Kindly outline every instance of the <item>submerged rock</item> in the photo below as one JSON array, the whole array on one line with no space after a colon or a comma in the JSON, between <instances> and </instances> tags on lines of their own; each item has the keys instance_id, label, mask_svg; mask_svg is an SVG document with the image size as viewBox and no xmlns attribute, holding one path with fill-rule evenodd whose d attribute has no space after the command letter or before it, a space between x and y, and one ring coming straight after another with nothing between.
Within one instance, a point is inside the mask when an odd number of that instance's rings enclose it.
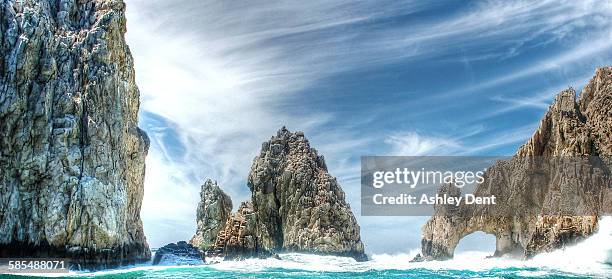
<instances>
[{"instance_id":1,"label":"submerged rock","mask_svg":"<svg viewBox=\"0 0 612 279\"><path fill-rule=\"evenodd\" d=\"M198 206L197 213L197 229L196 233L190 241L190 244L199 248L205 251L212 247L215 243L217 236L220 231L224 229L226 222L230 216L232 209L232 202L230 197L218 186L216 181L208 179L201 188L200 195L201 199Z\"/></svg>"},{"instance_id":2,"label":"submerged rock","mask_svg":"<svg viewBox=\"0 0 612 279\"><path fill-rule=\"evenodd\" d=\"M367 260L360 237L360 229L342 190L334 177L329 174L323 157L312 148L302 132L292 133L283 127L270 141L264 143L259 156L255 158L248 180L248 185L252 193L251 201L242 204L239 210L228 219L224 230L218 234L214 248L210 251L211 255L222 256L228 259L239 259L249 257L268 257L280 252L299 252L353 257L358 260Z\"/></svg>"},{"instance_id":3,"label":"submerged rock","mask_svg":"<svg viewBox=\"0 0 612 279\"><path fill-rule=\"evenodd\" d=\"M145 133L138 128L139 91L135 84L133 61L124 37L126 31L125 4L117 0L58 1L54 0L26 1L7 0L0 2L0 136L0 257L66 257L82 267L106 267L150 259L150 252L144 235L140 213L143 191L144 164L149 142Z\"/></svg>"},{"instance_id":4,"label":"submerged rock","mask_svg":"<svg viewBox=\"0 0 612 279\"><path fill-rule=\"evenodd\" d=\"M476 231L482 231L496 236L496 250L494 256L513 254L526 257L563 247L590 236L596 231L599 216L612 213L612 186L610 182L612 143L612 67L597 69L595 76L583 90L580 98L576 103L576 92L571 88L560 93L542 120L539 128L528 142L520 148L514 158L498 162L486 171L484 183L477 185L474 194L478 196L495 196L504 202L504 206L484 207L462 205L451 210L446 206L435 206L435 215L423 226L422 255L414 260L435 260L452 258L456 246L462 237ZM456 189L455 196L460 194L458 188L446 185L439 190L448 193L448 187Z\"/></svg>"},{"instance_id":5,"label":"submerged rock","mask_svg":"<svg viewBox=\"0 0 612 279\"><path fill-rule=\"evenodd\" d=\"M153 265L165 264L178 265L194 265L203 264L205 261L205 256L203 252L198 248L184 241L180 241L176 243L171 243L164 246L158 249L155 253L153 261Z\"/></svg>"}]
</instances>

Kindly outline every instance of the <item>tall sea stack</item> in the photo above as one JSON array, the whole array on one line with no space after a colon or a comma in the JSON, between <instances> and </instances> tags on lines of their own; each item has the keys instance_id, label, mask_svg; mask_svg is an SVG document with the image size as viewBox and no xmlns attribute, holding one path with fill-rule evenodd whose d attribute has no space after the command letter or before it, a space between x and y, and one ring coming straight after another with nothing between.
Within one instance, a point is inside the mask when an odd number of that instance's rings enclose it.
<instances>
[{"instance_id":1,"label":"tall sea stack","mask_svg":"<svg viewBox=\"0 0 612 279\"><path fill-rule=\"evenodd\" d=\"M197 217L197 226L196 233L190 241L190 244L205 251L211 248L215 243L217 236L222 229L224 229L226 221L230 216L232 209L232 202L230 197L218 186L217 182L210 179L207 179L201 188L200 197L201 199L198 205L196 219Z\"/></svg>"},{"instance_id":2,"label":"tall sea stack","mask_svg":"<svg viewBox=\"0 0 612 279\"><path fill-rule=\"evenodd\" d=\"M50 0L30 1L8 0L0 4L0 118L0 257L30 256L67 257L84 266L101 268L150 259L150 251L144 236L140 212L143 195L144 161L149 143L146 134L138 128L139 91L135 83L133 61L124 37L126 31L125 4L119 0Z\"/></svg>"},{"instance_id":3,"label":"tall sea stack","mask_svg":"<svg viewBox=\"0 0 612 279\"><path fill-rule=\"evenodd\" d=\"M209 255L222 256L227 259L238 259L250 257L264 257L281 252L299 252L353 257L358 260L367 260L360 237L360 229L349 205L345 200L345 194L334 177L329 174L324 160L310 144L302 132L291 132L283 127L277 134L268 141L263 143L260 153L254 160L247 183L252 194L251 201L243 202L237 212L233 214L226 220L224 229L218 233L215 243L209 250ZM207 201L213 204L219 201Z\"/></svg>"},{"instance_id":4,"label":"tall sea stack","mask_svg":"<svg viewBox=\"0 0 612 279\"><path fill-rule=\"evenodd\" d=\"M612 67L598 68L595 75L582 91L580 97L576 102L576 92L571 88L558 94L531 139L510 159L497 162L484 173L485 182L476 186L474 194L478 196L495 196L503 204L489 207L467 206L463 204L458 207L436 206L434 215L422 228L422 259L447 259L453 257L454 250L461 238L477 230L496 236L496 256L512 253L524 257L530 257L539 253L554 250L588 237L596 231L599 217L612 214L612 185L610 178L612 167L612 90ZM454 186L446 185L439 192L460 196L459 191ZM449 191L448 186L456 189Z\"/></svg>"},{"instance_id":5,"label":"tall sea stack","mask_svg":"<svg viewBox=\"0 0 612 279\"><path fill-rule=\"evenodd\" d=\"M345 194L336 180L329 173L323 156L318 154L317 150L312 148L302 132L292 133L283 127L270 141L263 143L260 155L255 158L248 180L248 185L252 193L252 202L257 222L256 226L260 236L261 246L267 250L276 251L310 252L349 256L359 259L365 259L363 244L360 239L360 229L349 205L345 200Z\"/></svg>"}]
</instances>

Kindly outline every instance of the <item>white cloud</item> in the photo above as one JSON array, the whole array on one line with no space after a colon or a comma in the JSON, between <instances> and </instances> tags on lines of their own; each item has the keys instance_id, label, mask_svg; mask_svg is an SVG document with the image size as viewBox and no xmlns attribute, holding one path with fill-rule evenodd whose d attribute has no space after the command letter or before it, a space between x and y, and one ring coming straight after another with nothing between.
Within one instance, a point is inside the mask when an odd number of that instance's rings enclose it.
<instances>
[{"instance_id":1,"label":"white cloud","mask_svg":"<svg viewBox=\"0 0 612 279\"><path fill-rule=\"evenodd\" d=\"M127 0L128 33L127 39L135 59L137 82L141 92L143 117L152 112L167 121L147 127L152 144L147 161L146 188L142 214L152 246L157 246L171 240L188 239L193 231L165 226L166 220L179 220L186 227L193 225L200 183L207 177L216 178L237 204L249 196L245 183L250 165L262 142L284 124L293 130L304 130L313 143L326 157L332 173L344 180L355 176L359 166L354 156L367 154L376 147L388 145L393 155L433 155L486 150L505 144L514 144L523 134L501 141L491 138L482 141L479 149L463 149L465 135L454 137L448 135L430 136L413 132L392 131L388 137L369 134L368 123L356 123L349 127L333 126L338 120L335 112L321 109L309 103L309 95L303 91L338 73L367 70L383 65L408 60L450 59L454 57L467 63L479 59L503 59L520 54L521 46L535 43L548 44L562 40L578 41L548 59L507 75L496 76L474 88L461 88L452 94L483 89L573 64L577 61L603 53L610 48L610 4L592 1L487 1L469 5L460 12L408 24L397 24L394 18L410 18L416 13L439 8L425 1L263 1L259 2L183 0L179 1ZM344 186L351 201L358 200L358 184ZM431 98L426 97L411 105L431 109ZM388 108L372 107L372 115L388 112ZM582 37L572 37L579 28L590 28ZM456 56L458 48L468 56ZM486 129L479 128L476 133L486 133ZM544 104L535 96L537 106ZM176 145L184 148L175 152ZM416 110L409 113L418 114L423 112Z\"/></svg>"},{"instance_id":2,"label":"white cloud","mask_svg":"<svg viewBox=\"0 0 612 279\"><path fill-rule=\"evenodd\" d=\"M461 145L455 140L447 138L443 138L422 136L415 132L407 132L409 133L396 134L388 136L385 140L385 143L389 144L391 148L389 155L398 156L412 156L435 155L447 155L456 151Z\"/></svg>"},{"instance_id":3,"label":"white cloud","mask_svg":"<svg viewBox=\"0 0 612 279\"><path fill-rule=\"evenodd\" d=\"M489 118L508 113L521 109L531 108L543 111L546 111L552 103L556 95L563 90L564 90L571 86L578 91L580 87L586 85L593 74L588 74L590 75L578 78L566 85L558 86L556 85L546 89L540 90L534 93L528 94L524 97L516 96L515 92L511 92L507 94L494 96L488 99L504 104L497 109L484 114L473 120L476 121L482 121Z\"/></svg>"}]
</instances>

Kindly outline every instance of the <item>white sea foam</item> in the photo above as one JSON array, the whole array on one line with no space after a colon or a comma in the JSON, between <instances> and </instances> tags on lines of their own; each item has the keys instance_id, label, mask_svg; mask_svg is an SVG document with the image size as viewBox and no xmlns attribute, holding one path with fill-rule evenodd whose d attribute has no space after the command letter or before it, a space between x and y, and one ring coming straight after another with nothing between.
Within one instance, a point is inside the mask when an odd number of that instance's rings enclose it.
<instances>
[{"instance_id":1,"label":"white sea foam","mask_svg":"<svg viewBox=\"0 0 612 279\"><path fill-rule=\"evenodd\" d=\"M413 263L409 261L420 251L416 249L402 254L379 254L371 255L371 260L366 262L357 262L350 258L341 257L298 254L281 254L283 260L271 259L254 259L243 262L225 261L210 267L222 270L258 271L273 268L295 269L322 272L355 272L373 270L406 270L422 268L432 270L459 270L482 271L500 268L533 268L547 270L555 270L569 273L591 275L607 275L612 274L612 217L604 217L600 222L598 232L589 238L575 245L549 253L543 253L529 260L521 260L504 257L498 258L486 258L492 253L484 252L462 252L455 255L454 259L446 261L436 261ZM524 271L534 277L546 271Z\"/></svg>"},{"instance_id":2,"label":"white sea foam","mask_svg":"<svg viewBox=\"0 0 612 279\"><path fill-rule=\"evenodd\" d=\"M612 272L612 217L604 217L600 222L599 230L593 236L574 246L548 253L543 253L529 260L521 260L502 257L498 258L486 258L492 253L482 252L462 252L455 255L454 259L446 261L434 261L414 263L409 262L420 250L415 249L402 254L376 254L370 256L371 260L366 262L358 262L351 258L344 257L312 255L295 253L281 254L281 260L271 258L267 259L249 259L242 261L224 261L203 266L179 266L175 265L155 266L144 264L132 267L98 272L71 272L69 275L83 277L141 271L151 271L173 269L208 268L221 271L250 272L258 272L277 268L310 272L364 272L374 270L409 270L413 269L446 270L485 271L495 269L518 268L535 270L521 270L518 275L532 277L545 276L550 271L557 271L567 273L600 277L608 277Z\"/></svg>"}]
</instances>

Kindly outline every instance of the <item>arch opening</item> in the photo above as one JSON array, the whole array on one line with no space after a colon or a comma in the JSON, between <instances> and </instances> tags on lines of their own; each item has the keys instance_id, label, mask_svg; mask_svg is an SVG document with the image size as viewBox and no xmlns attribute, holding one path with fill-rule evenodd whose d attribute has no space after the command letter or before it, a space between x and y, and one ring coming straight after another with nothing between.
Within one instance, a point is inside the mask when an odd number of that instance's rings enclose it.
<instances>
[{"instance_id":1,"label":"arch opening","mask_svg":"<svg viewBox=\"0 0 612 279\"><path fill-rule=\"evenodd\" d=\"M492 256L495 254L497 241L495 235L486 233L481 231L476 231L465 236L460 239L454 251L454 257L456 258L462 255L481 256L483 257Z\"/></svg>"}]
</instances>

